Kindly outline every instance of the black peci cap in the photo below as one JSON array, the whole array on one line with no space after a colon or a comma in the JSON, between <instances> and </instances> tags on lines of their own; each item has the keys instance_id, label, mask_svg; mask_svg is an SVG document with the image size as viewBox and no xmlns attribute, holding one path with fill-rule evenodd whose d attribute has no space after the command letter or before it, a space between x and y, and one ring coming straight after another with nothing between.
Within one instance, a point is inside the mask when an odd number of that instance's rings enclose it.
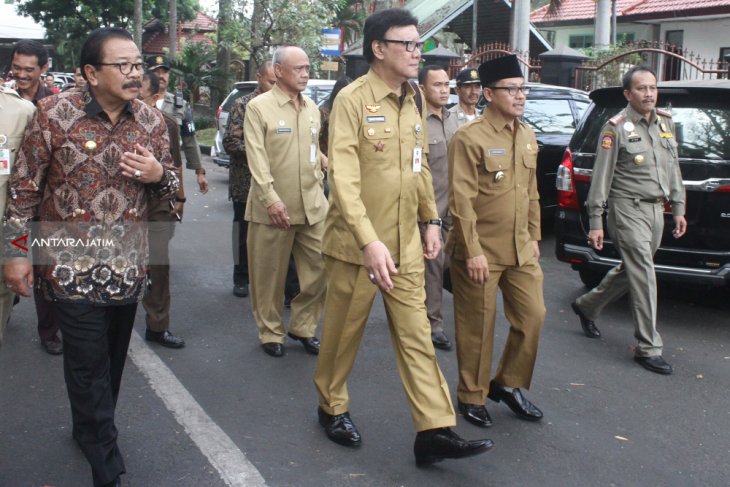
<instances>
[{"instance_id":1,"label":"black peci cap","mask_svg":"<svg viewBox=\"0 0 730 487\"><path fill-rule=\"evenodd\" d=\"M481 64L478 69L482 86L486 87L487 85L506 78L525 77L516 55L506 56L487 61Z\"/></svg>"}]
</instances>

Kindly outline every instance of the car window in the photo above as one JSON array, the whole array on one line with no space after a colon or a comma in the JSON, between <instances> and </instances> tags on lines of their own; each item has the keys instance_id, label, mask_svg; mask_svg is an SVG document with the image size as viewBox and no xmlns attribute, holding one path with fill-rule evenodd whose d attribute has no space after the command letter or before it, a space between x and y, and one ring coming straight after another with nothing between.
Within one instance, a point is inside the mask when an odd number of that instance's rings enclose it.
<instances>
[{"instance_id":1,"label":"car window","mask_svg":"<svg viewBox=\"0 0 730 487\"><path fill-rule=\"evenodd\" d=\"M529 99L525 105L525 111L523 119L527 124L531 126L536 133L554 133L571 134L575 129L573 113L568 99Z\"/></svg>"},{"instance_id":2,"label":"car window","mask_svg":"<svg viewBox=\"0 0 730 487\"><path fill-rule=\"evenodd\" d=\"M586 111L590 105L590 101L574 100L574 105L577 111L577 120L581 120Z\"/></svg>"},{"instance_id":3,"label":"car window","mask_svg":"<svg viewBox=\"0 0 730 487\"><path fill-rule=\"evenodd\" d=\"M693 158L713 160L730 160L730 109L719 107L676 107L672 107L672 115L675 125L677 141L679 148L679 156L685 158Z\"/></svg>"},{"instance_id":4,"label":"car window","mask_svg":"<svg viewBox=\"0 0 730 487\"><path fill-rule=\"evenodd\" d=\"M255 86L247 86L241 89L236 89L232 92L229 95L222 104L222 110L228 112L230 111L233 104L235 100L250 93L254 91Z\"/></svg>"}]
</instances>

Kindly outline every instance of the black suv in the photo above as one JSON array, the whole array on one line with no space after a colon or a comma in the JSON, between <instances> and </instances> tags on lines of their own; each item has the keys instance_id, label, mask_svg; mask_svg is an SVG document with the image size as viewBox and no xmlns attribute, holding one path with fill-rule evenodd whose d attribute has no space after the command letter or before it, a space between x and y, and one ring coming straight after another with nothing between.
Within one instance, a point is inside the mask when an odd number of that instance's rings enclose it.
<instances>
[{"instance_id":1,"label":"black suv","mask_svg":"<svg viewBox=\"0 0 730 487\"><path fill-rule=\"evenodd\" d=\"M730 284L730 80L665 81L659 84L658 106L671 112L675 123L681 169L687 194L686 217L688 224L687 235L675 240L671 234L674 224L669 208L665 212L665 227L662 243L655 256L656 272L659 279L723 286ZM584 284L590 287L595 286L610 268L618 264L620 258L608 233L602 251L597 251L587 246L586 237L589 227L585 203L589 188L600 130L607 120L628 105L620 87L598 89L589 95L593 102L571 140L558 171L556 181L559 209L555 216L556 255L559 260L570 263L573 269L578 271Z\"/></svg>"},{"instance_id":2,"label":"black suv","mask_svg":"<svg viewBox=\"0 0 730 487\"><path fill-rule=\"evenodd\" d=\"M591 102L587 93L576 89L537 83L526 83L530 90L527 99L523 119L535 132L539 149L537 162L538 184L543 220L551 219L557 206L557 195L555 187L556 174L564 152L578 124ZM487 105L483 95L477 105L481 110Z\"/></svg>"}]
</instances>

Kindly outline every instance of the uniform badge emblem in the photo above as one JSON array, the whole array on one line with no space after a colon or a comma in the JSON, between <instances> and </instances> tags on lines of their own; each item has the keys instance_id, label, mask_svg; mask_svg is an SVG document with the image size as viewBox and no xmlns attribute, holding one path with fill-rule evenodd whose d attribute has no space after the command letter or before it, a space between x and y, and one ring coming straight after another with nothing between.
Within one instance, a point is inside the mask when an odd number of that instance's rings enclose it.
<instances>
[{"instance_id":1,"label":"uniform badge emblem","mask_svg":"<svg viewBox=\"0 0 730 487\"><path fill-rule=\"evenodd\" d=\"M374 145L376 153L377 152L383 152L384 146L385 145L381 142L383 141L378 141L378 143Z\"/></svg>"},{"instance_id":2,"label":"uniform badge emblem","mask_svg":"<svg viewBox=\"0 0 730 487\"><path fill-rule=\"evenodd\" d=\"M366 110L371 113L375 113L379 111L381 107L381 105L377 104L368 104L366 105L365 106Z\"/></svg>"},{"instance_id":3,"label":"uniform badge emblem","mask_svg":"<svg viewBox=\"0 0 730 487\"><path fill-rule=\"evenodd\" d=\"M285 121L283 120L279 120L278 125L279 123L279 126L283 127L285 125Z\"/></svg>"},{"instance_id":4,"label":"uniform badge emblem","mask_svg":"<svg viewBox=\"0 0 730 487\"><path fill-rule=\"evenodd\" d=\"M635 130L635 126L632 122L628 121L623 124L623 126L624 130L628 132L633 132L634 128Z\"/></svg>"},{"instance_id":5,"label":"uniform badge emblem","mask_svg":"<svg viewBox=\"0 0 730 487\"><path fill-rule=\"evenodd\" d=\"M612 148L614 140L614 137L612 133L604 133L601 138L601 148L606 150L610 150Z\"/></svg>"},{"instance_id":6,"label":"uniform badge emblem","mask_svg":"<svg viewBox=\"0 0 730 487\"><path fill-rule=\"evenodd\" d=\"M636 155L634 158L634 162L636 165L640 165L641 164L644 162L644 156L642 155Z\"/></svg>"},{"instance_id":7,"label":"uniform badge emblem","mask_svg":"<svg viewBox=\"0 0 730 487\"><path fill-rule=\"evenodd\" d=\"M372 137L373 136L375 135L375 130L373 128L369 128L367 131L367 135Z\"/></svg>"},{"instance_id":8,"label":"uniform badge emblem","mask_svg":"<svg viewBox=\"0 0 730 487\"><path fill-rule=\"evenodd\" d=\"M0 146L4 146L7 142L7 136L3 134L0 134Z\"/></svg>"},{"instance_id":9,"label":"uniform badge emblem","mask_svg":"<svg viewBox=\"0 0 730 487\"><path fill-rule=\"evenodd\" d=\"M531 144L528 143L526 147L529 152L530 150L531 152L532 148Z\"/></svg>"},{"instance_id":10,"label":"uniform badge emblem","mask_svg":"<svg viewBox=\"0 0 730 487\"><path fill-rule=\"evenodd\" d=\"M505 175L503 171L498 171L495 175L495 182L499 182L503 180Z\"/></svg>"}]
</instances>

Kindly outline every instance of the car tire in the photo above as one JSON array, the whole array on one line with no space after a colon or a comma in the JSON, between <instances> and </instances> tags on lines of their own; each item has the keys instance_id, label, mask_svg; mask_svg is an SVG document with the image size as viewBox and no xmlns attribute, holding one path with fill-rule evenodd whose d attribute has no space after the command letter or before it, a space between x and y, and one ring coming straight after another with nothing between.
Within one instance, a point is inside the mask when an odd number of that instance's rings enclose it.
<instances>
[{"instance_id":1,"label":"car tire","mask_svg":"<svg viewBox=\"0 0 730 487\"><path fill-rule=\"evenodd\" d=\"M605 272L596 271L584 268L578 270L580 278L582 282L587 288L592 289L596 287L601 281L605 275Z\"/></svg>"}]
</instances>

